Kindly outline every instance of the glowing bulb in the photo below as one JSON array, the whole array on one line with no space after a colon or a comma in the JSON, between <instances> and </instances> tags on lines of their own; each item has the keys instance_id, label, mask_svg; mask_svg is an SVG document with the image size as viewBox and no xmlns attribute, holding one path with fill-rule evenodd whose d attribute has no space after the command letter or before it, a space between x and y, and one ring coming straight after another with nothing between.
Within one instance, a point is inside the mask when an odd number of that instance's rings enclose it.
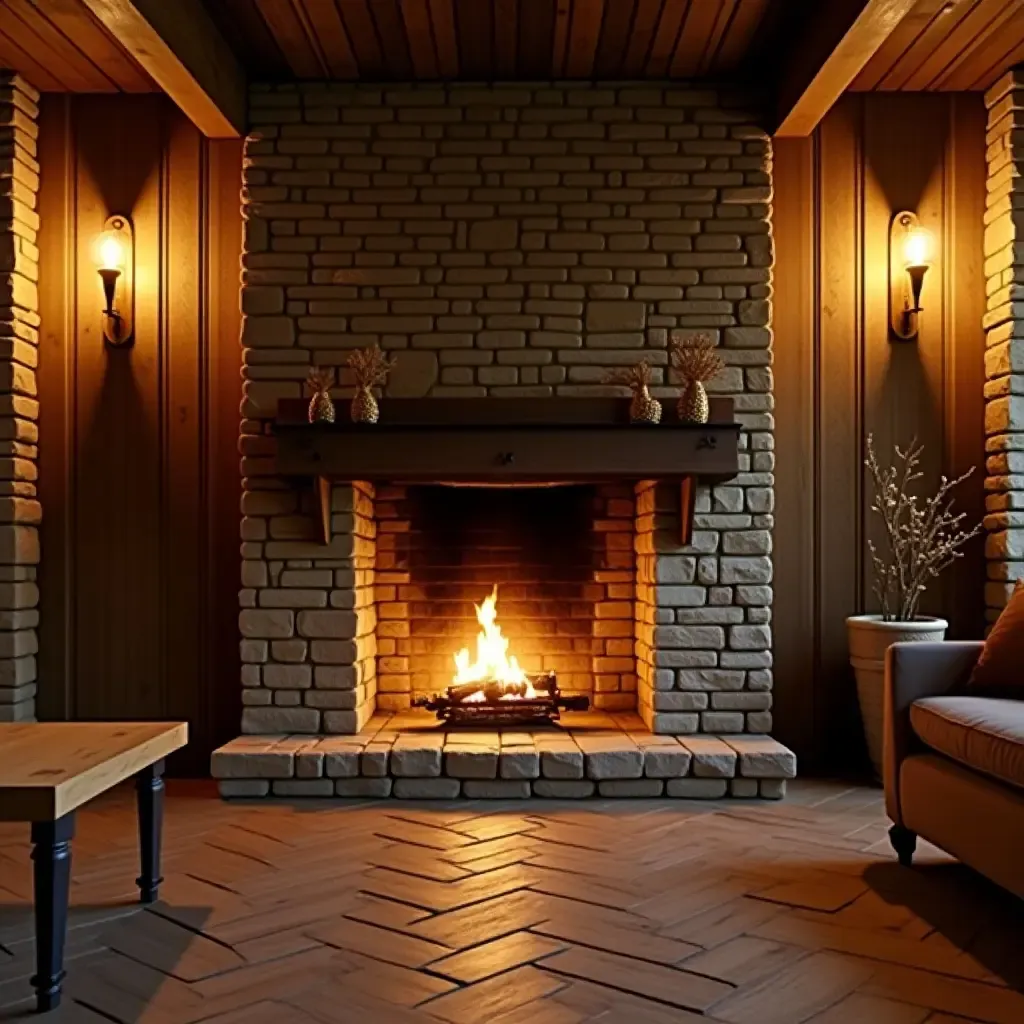
<instances>
[{"instance_id":1,"label":"glowing bulb","mask_svg":"<svg viewBox=\"0 0 1024 1024\"><path fill-rule=\"evenodd\" d=\"M124 267L124 249L119 239L114 234L106 233L101 238L98 250L98 261L100 269L121 271Z\"/></svg>"},{"instance_id":2,"label":"glowing bulb","mask_svg":"<svg viewBox=\"0 0 1024 1024\"><path fill-rule=\"evenodd\" d=\"M904 263L907 268L927 266L930 262L931 248L931 240L927 231L920 227L916 227L907 232L904 242Z\"/></svg>"}]
</instances>

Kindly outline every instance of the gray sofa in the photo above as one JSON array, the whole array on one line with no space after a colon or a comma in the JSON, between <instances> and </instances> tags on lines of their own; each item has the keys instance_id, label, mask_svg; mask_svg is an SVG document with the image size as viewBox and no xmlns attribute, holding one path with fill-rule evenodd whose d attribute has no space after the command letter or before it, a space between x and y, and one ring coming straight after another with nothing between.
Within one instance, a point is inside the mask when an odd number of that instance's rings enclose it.
<instances>
[{"instance_id":1,"label":"gray sofa","mask_svg":"<svg viewBox=\"0 0 1024 1024\"><path fill-rule=\"evenodd\" d=\"M952 642L948 643L898 643L889 648L886 658L884 772L886 810L893 823L889 836L902 864L910 864L919 835L1024 899L1024 701L967 695L963 688L983 647L982 643Z\"/></svg>"}]
</instances>

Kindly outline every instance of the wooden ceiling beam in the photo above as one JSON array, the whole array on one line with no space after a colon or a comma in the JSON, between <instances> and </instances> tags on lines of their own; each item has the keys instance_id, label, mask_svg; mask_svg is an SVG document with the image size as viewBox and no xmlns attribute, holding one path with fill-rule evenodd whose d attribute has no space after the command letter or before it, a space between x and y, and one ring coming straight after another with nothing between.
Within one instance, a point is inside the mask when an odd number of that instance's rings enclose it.
<instances>
[{"instance_id":1,"label":"wooden ceiling beam","mask_svg":"<svg viewBox=\"0 0 1024 1024\"><path fill-rule=\"evenodd\" d=\"M198 0L83 0L96 17L203 133L209 138L237 138L245 132L247 89L245 76L234 54Z\"/></svg>"},{"instance_id":2,"label":"wooden ceiling beam","mask_svg":"<svg viewBox=\"0 0 1024 1024\"><path fill-rule=\"evenodd\" d=\"M780 66L783 70L779 81L776 137L808 136L912 8L918 0L830 0L817 6L815 14L808 19L805 31L797 35L793 46L782 57Z\"/></svg>"}]
</instances>

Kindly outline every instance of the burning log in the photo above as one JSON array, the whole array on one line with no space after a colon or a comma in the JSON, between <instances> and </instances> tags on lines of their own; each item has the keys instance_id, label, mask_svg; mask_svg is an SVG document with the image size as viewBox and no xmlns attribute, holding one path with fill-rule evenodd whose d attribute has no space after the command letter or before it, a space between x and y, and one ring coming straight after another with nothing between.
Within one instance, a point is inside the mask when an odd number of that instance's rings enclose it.
<instances>
[{"instance_id":1,"label":"burning log","mask_svg":"<svg viewBox=\"0 0 1024 1024\"><path fill-rule=\"evenodd\" d=\"M483 680L453 685L447 691L448 698L454 701L465 701L474 697L479 693L483 693L483 700L494 702L507 695L512 695L516 697L524 697L527 692L527 683L523 682L503 683L492 680Z\"/></svg>"},{"instance_id":2,"label":"burning log","mask_svg":"<svg viewBox=\"0 0 1024 1024\"><path fill-rule=\"evenodd\" d=\"M416 698L411 705L434 712L439 720L452 724L472 724L476 726L516 725L557 721L562 710L585 711L589 709L589 697L582 695L563 695L558 688L555 674L549 674L533 678L522 684L508 684L492 681L452 685L444 694ZM533 696L525 696L528 686L532 688ZM522 691L513 695L513 689Z\"/></svg>"}]
</instances>

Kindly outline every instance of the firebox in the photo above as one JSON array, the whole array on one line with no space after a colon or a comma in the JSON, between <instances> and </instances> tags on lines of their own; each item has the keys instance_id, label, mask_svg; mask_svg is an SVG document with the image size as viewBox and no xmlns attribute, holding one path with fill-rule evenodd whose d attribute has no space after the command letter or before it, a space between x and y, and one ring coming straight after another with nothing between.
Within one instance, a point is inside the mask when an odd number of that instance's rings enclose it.
<instances>
[{"instance_id":1,"label":"firebox","mask_svg":"<svg viewBox=\"0 0 1024 1024\"><path fill-rule=\"evenodd\" d=\"M427 704L448 720L486 720L494 702L502 720L556 718L560 708L582 709L590 705L621 710L635 707L636 680L633 619L635 559L633 550L634 504L631 488L620 485L470 487L393 485L378 489L377 514L376 588L378 615L378 708L396 711ZM461 714L450 706L468 700L477 705Z\"/></svg>"}]
</instances>

